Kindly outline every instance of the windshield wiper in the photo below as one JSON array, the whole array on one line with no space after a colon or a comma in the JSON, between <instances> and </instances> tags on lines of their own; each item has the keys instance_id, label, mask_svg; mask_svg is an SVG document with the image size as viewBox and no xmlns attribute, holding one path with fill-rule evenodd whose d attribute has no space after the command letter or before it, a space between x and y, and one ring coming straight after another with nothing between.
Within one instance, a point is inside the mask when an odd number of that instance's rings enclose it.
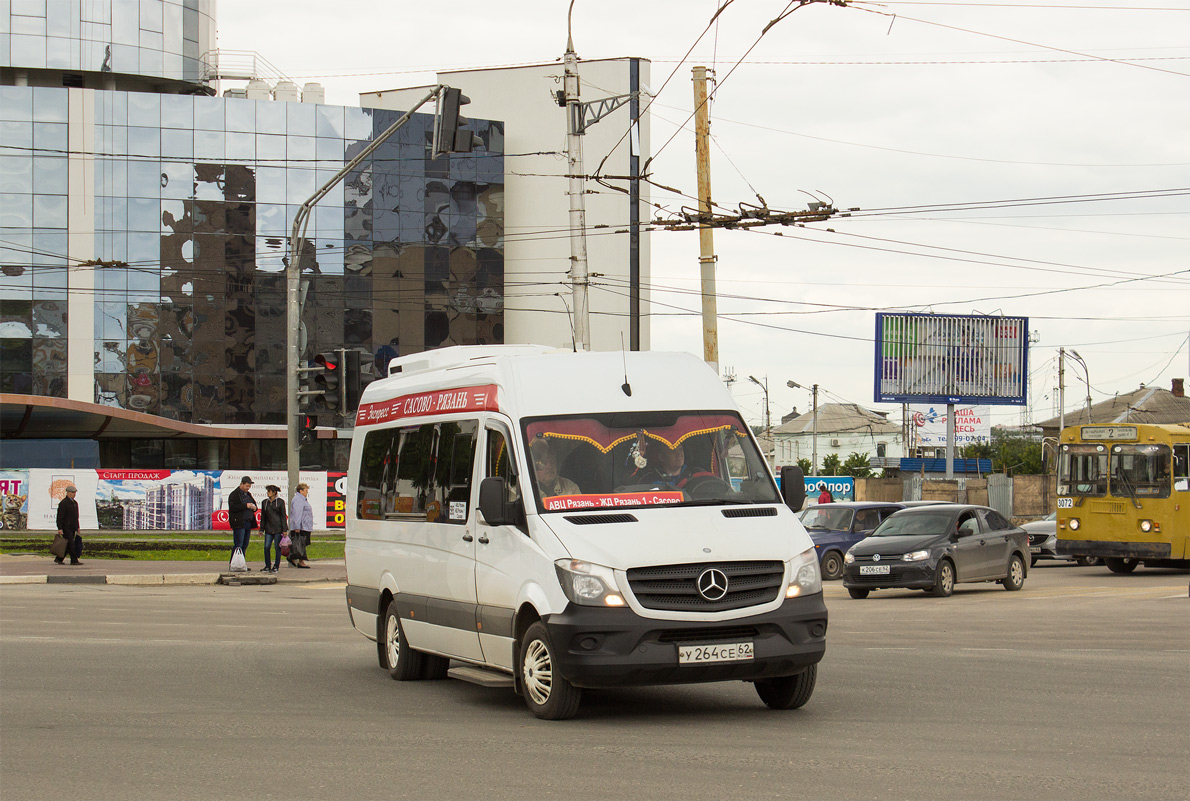
<instances>
[{"instance_id":1,"label":"windshield wiper","mask_svg":"<svg viewBox=\"0 0 1190 801\"><path fill-rule=\"evenodd\" d=\"M1142 506L1137 499L1134 487L1123 472L1116 472L1116 479L1124 488L1127 493L1129 498L1135 509L1140 510Z\"/></svg>"}]
</instances>

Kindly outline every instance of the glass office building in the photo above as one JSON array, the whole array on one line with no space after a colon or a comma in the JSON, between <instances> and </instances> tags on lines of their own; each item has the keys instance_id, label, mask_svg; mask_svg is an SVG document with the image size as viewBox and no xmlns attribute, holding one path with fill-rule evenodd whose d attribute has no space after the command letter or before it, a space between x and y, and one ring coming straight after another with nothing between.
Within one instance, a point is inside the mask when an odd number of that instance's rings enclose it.
<instances>
[{"instance_id":1,"label":"glass office building","mask_svg":"<svg viewBox=\"0 0 1190 801\"><path fill-rule=\"evenodd\" d=\"M200 48L214 39L210 3L197 0L9 0L0 16L0 393L61 398L147 413L166 421L222 427L285 424L285 268L290 230L298 207L398 117L401 112L276 100L210 96ZM300 258L305 288L301 356L343 348L367 350L382 370L392 356L455 344L503 342L503 125L497 121L473 120L471 126L483 143L471 154L430 158L433 116L417 113L315 207ZM123 458L114 448L103 466L152 466ZM318 422L331 427L346 424L325 411Z\"/></svg>"}]
</instances>

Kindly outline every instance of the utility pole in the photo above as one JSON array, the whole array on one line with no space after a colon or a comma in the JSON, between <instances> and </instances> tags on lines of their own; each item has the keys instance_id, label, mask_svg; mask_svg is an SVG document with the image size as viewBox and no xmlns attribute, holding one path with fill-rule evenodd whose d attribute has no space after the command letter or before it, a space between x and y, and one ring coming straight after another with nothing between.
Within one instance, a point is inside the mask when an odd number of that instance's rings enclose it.
<instances>
[{"instance_id":1,"label":"utility pole","mask_svg":"<svg viewBox=\"0 0 1190 801\"><path fill-rule=\"evenodd\" d=\"M585 231L585 189L583 173L582 136L583 109L580 99L580 84L577 69L577 56L574 50L570 19L573 9L573 0L568 15L568 38L564 61L564 100L567 112L568 173L570 210L569 215L570 229L572 300L574 308L574 337L576 345L585 351L591 351L588 287L589 283Z\"/></svg>"},{"instance_id":2,"label":"utility pole","mask_svg":"<svg viewBox=\"0 0 1190 801\"><path fill-rule=\"evenodd\" d=\"M699 225L701 289L704 359L714 369L718 369L717 297L715 267L716 259L713 246L713 229L710 224L712 216L709 150L709 129L710 125L707 88L708 69L704 66L694 66L693 71L695 118L695 138L697 169L697 182L699 217L703 224Z\"/></svg>"},{"instance_id":3,"label":"utility pole","mask_svg":"<svg viewBox=\"0 0 1190 801\"><path fill-rule=\"evenodd\" d=\"M813 410L813 423L812 446L812 474L818 476L817 449L818 415L818 384L812 384Z\"/></svg>"},{"instance_id":4,"label":"utility pole","mask_svg":"<svg viewBox=\"0 0 1190 801\"><path fill-rule=\"evenodd\" d=\"M1064 348L1059 348L1059 369L1058 373L1059 385L1059 437L1065 426L1064 383L1064 361L1065 353Z\"/></svg>"}]
</instances>

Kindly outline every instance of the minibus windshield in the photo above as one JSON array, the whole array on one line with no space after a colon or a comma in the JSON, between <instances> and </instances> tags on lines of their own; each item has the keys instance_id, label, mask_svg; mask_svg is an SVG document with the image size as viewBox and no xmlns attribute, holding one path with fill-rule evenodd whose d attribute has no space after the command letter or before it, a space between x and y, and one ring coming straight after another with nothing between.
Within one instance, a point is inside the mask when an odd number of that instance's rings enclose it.
<instances>
[{"instance_id":1,"label":"minibus windshield","mask_svg":"<svg viewBox=\"0 0 1190 801\"><path fill-rule=\"evenodd\" d=\"M675 411L579 415L529 419L524 422L524 434L528 449L531 481L540 512L619 509L657 505L684 505L780 502L777 488L744 423L736 412Z\"/></svg>"}]
</instances>

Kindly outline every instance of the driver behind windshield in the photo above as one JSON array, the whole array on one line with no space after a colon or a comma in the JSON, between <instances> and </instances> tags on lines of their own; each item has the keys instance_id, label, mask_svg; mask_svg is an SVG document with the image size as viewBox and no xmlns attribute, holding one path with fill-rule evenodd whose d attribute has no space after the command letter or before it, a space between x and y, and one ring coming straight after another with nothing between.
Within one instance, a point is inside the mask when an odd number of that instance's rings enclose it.
<instances>
[{"instance_id":1,"label":"driver behind windshield","mask_svg":"<svg viewBox=\"0 0 1190 801\"><path fill-rule=\"evenodd\" d=\"M634 481L643 484L650 484L678 489L682 488L693 474L693 469L686 463L684 445L680 443L671 448L663 443L652 441L649 446L648 452L649 458L648 464Z\"/></svg>"}]
</instances>

